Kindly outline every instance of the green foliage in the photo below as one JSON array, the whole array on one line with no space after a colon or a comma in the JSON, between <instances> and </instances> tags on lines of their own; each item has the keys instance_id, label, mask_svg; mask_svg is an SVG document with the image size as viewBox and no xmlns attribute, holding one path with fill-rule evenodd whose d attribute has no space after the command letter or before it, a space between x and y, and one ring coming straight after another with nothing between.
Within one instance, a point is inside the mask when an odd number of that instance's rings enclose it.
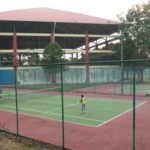
<instances>
[{"instance_id":1,"label":"green foliage","mask_svg":"<svg viewBox=\"0 0 150 150\"><path fill-rule=\"evenodd\" d=\"M126 33L127 37L131 39L133 42L137 50L138 56L138 58L148 58L148 57L150 54L150 2L146 3L148 4L138 5L137 5L130 9L127 14L126 17L122 17L121 19L123 22L124 23L120 26L120 30L124 33Z\"/></svg>"},{"instance_id":2,"label":"green foliage","mask_svg":"<svg viewBox=\"0 0 150 150\"><path fill-rule=\"evenodd\" d=\"M47 80L47 81L51 81L52 84L57 84L57 79L56 77L59 72L60 74L61 68L62 67L58 64L53 64L56 63L64 63L68 61L62 58L63 56L63 50L62 50L60 45L56 42L52 42L54 43L48 43L48 44L45 48L43 54L43 58L41 62L41 63L46 66L43 66L43 67L45 71L45 76ZM66 69L63 65L63 70L64 68Z\"/></svg>"},{"instance_id":3,"label":"green foliage","mask_svg":"<svg viewBox=\"0 0 150 150\"><path fill-rule=\"evenodd\" d=\"M137 50L136 52L136 47L133 41L134 40L132 40L128 38L129 39L125 39L123 42L123 51L124 49L123 54L123 58L124 60L133 59L134 57L134 59L138 57ZM113 45L112 48L115 52L114 60L115 59L116 60L120 60L121 52L120 47L121 47L120 43L117 43Z\"/></svg>"},{"instance_id":4,"label":"green foliage","mask_svg":"<svg viewBox=\"0 0 150 150\"><path fill-rule=\"evenodd\" d=\"M58 63L63 61L62 57L63 55L63 50L62 50L60 45L56 42L52 43L48 43L48 44L45 48L43 54L42 64L48 65L49 64L54 63Z\"/></svg>"}]
</instances>

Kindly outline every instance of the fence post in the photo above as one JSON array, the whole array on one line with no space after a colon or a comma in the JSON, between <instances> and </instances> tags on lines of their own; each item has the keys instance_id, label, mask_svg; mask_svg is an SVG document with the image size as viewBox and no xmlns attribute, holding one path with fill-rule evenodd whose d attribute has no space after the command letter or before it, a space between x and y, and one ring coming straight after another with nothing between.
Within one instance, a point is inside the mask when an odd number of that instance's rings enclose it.
<instances>
[{"instance_id":1,"label":"fence post","mask_svg":"<svg viewBox=\"0 0 150 150\"><path fill-rule=\"evenodd\" d=\"M16 123L17 135L19 135L19 121L18 108L18 100L17 87L17 66L14 66L14 73L15 77L14 75L15 83L15 94L16 108Z\"/></svg>"},{"instance_id":2,"label":"fence post","mask_svg":"<svg viewBox=\"0 0 150 150\"><path fill-rule=\"evenodd\" d=\"M113 70L114 78L114 95L116 95L116 80L115 69Z\"/></svg>"},{"instance_id":3,"label":"fence post","mask_svg":"<svg viewBox=\"0 0 150 150\"><path fill-rule=\"evenodd\" d=\"M135 65L134 63L133 74L133 150L135 150L135 146L136 134L136 87L135 74Z\"/></svg>"},{"instance_id":4,"label":"fence post","mask_svg":"<svg viewBox=\"0 0 150 150\"><path fill-rule=\"evenodd\" d=\"M60 67L61 71L61 97L62 111L62 146L64 150L65 146L65 144L64 137L65 139L64 134L64 94L63 91L64 91L63 87L64 89L63 84L63 65L62 64L60 65L61 69Z\"/></svg>"},{"instance_id":5,"label":"fence post","mask_svg":"<svg viewBox=\"0 0 150 150\"><path fill-rule=\"evenodd\" d=\"M124 66L123 61L124 57L123 54L124 56L123 49L123 35L121 32L121 37L120 41L121 45L121 53L120 51L121 56L120 54L121 60L121 95L123 95L124 91L123 86L124 72L123 68Z\"/></svg>"}]
</instances>

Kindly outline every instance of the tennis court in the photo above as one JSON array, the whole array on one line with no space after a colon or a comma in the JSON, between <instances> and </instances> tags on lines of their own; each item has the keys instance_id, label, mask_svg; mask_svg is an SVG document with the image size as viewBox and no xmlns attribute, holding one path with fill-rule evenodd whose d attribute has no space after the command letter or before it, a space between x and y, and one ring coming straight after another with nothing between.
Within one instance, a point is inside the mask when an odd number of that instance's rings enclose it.
<instances>
[{"instance_id":1,"label":"tennis court","mask_svg":"<svg viewBox=\"0 0 150 150\"><path fill-rule=\"evenodd\" d=\"M149 93L150 91L150 85L136 85L136 92L140 92L147 93L145 92ZM127 92L131 92L132 90L132 85L125 85L124 87L124 91ZM116 88L116 90L120 91L121 90L120 86L119 88Z\"/></svg>"},{"instance_id":2,"label":"tennis court","mask_svg":"<svg viewBox=\"0 0 150 150\"><path fill-rule=\"evenodd\" d=\"M108 66L98 65L90 66L89 73L90 77L88 81L86 79L86 69L85 65L71 65L60 68L56 68L56 70L50 70L46 71L42 66L30 66L29 69L25 67L18 67L17 73L15 74L10 74L10 82L8 76L1 76L0 88L2 89L2 94L0 100L0 129L42 141L45 141L56 145L63 146L73 149L84 150L82 149L91 150L91 149L98 150L100 146L103 149L110 149L115 150L117 146L122 150L132 149L132 145L135 144L140 149L149 148L149 137L150 137L148 124L150 123L149 117L150 111L149 109L150 105L149 96L145 94L150 92L150 86L149 81L150 73L148 68L143 70L143 75L139 75L138 69L134 75L134 70L132 68L128 71L124 70L124 78L121 78L121 68L117 66ZM80 94L84 94L86 101L86 114L81 114ZM14 81L14 76L18 79ZM135 137L137 142L134 143ZM12 67L12 72L14 71Z\"/></svg>"},{"instance_id":3,"label":"tennis court","mask_svg":"<svg viewBox=\"0 0 150 150\"><path fill-rule=\"evenodd\" d=\"M87 112L84 114L80 114L80 106L81 108L79 101L80 97L76 96L64 96L64 112L65 122L82 125L95 127L99 127L99 126L108 122L117 117L122 115L131 110L132 110L132 101L130 100L113 99L109 98L99 98L85 97L86 99L86 106ZM62 102L61 95L56 95L48 93L44 93L35 91L31 91L25 90L27 91L18 91L17 97L18 99L18 108L19 114L27 114L32 116L36 116L53 120L56 120L61 121L62 119ZM11 112L16 112L16 101L15 92L11 91L4 91L1 99L0 100L0 109L3 110ZM137 107L145 103L143 102L137 101L136 105Z\"/></svg>"}]
</instances>

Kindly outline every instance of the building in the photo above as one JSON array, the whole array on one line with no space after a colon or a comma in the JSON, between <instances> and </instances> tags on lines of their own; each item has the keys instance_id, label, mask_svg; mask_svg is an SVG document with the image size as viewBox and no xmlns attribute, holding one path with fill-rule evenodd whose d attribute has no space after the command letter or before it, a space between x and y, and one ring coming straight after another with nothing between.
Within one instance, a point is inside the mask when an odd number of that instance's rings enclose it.
<instances>
[{"instance_id":1,"label":"building","mask_svg":"<svg viewBox=\"0 0 150 150\"><path fill-rule=\"evenodd\" d=\"M66 54L71 54L72 58L74 54L78 60L79 53L85 55L85 60L87 63L90 59L89 53L101 53L110 54L114 53L109 49L105 50L98 50L98 45L104 44L108 45L109 41L108 39L114 40L119 38L119 36L112 35L113 33L118 31L119 22L114 21L110 20L86 15L47 8L36 8L32 9L28 9L12 11L0 12L0 65L9 65L13 64L16 65L23 64L27 63L24 61L30 61L30 64L38 64L38 54L42 53L44 49L48 42L57 41L62 47ZM96 42L102 38L105 40L101 43ZM92 42L92 44L88 44Z\"/></svg>"},{"instance_id":2,"label":"building","mask_svg":"<svg viewBox=\"0 0 150 150\"><path fill-rule=\"evenodd\" d=\"M80 53L86 64L86 68L87 82L89 79L89 69L90 53L96 54L111 54L114 52L108 49L109 42L116 40L120 38L120 36L112 34L118 31L118 25L121 23L114 21L110 20L86 15L47 8L35 8L33 9L28 9L12 11L0 12L0 65L5 66L12 65L10 66L29 65L39 65L39 58L40 54L42 54L45 47L49 42L57 41L61 46L65 53L66 54L71 54L71 56L76 55L76 59L78 59ZM106 49L100 50L99 46L103 44L105 45ZM102 42L98 42L102 39Z\"/></svg>"}]
</instances>

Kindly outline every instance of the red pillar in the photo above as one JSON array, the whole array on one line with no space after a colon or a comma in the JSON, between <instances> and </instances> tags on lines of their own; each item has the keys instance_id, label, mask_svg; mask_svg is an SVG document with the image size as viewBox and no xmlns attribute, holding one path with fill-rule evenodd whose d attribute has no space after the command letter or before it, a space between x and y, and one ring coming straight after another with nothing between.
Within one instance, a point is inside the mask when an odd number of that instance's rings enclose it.
<instances>
[{"instance_id":1,"label":"red pillar","mask_svg":"<svg viewBox=\"0 0 150 150\"><path fill-rule=\"evenodd\" d=\"M55 37L54 32L52 32L50 38L50 42L53 43L55 42Z\"/></svg>"},{"instance_id":2,"label":"red pillar","mask_svg":"<svg viewBox=\"0 0 150 150\"><path fill-rule=\"evenodd\" d=\"M13 62L14 66L17 66L17 38L15 30L13 33Z\"/></svg>"},{"instance_id":3,"label":"red pillar","mask_svg":"<svg viewBox=\"0 0 150 150\"><path fill-rule=\"evenodd\" d=\"M89 82L89 77L90 79L89 72L89 48L90 50L89 45L89 37L87 32L86 31L85 44L85 48L86 52L85 55L86 69L86 82Z\"/></svg>"}]
</instances>

